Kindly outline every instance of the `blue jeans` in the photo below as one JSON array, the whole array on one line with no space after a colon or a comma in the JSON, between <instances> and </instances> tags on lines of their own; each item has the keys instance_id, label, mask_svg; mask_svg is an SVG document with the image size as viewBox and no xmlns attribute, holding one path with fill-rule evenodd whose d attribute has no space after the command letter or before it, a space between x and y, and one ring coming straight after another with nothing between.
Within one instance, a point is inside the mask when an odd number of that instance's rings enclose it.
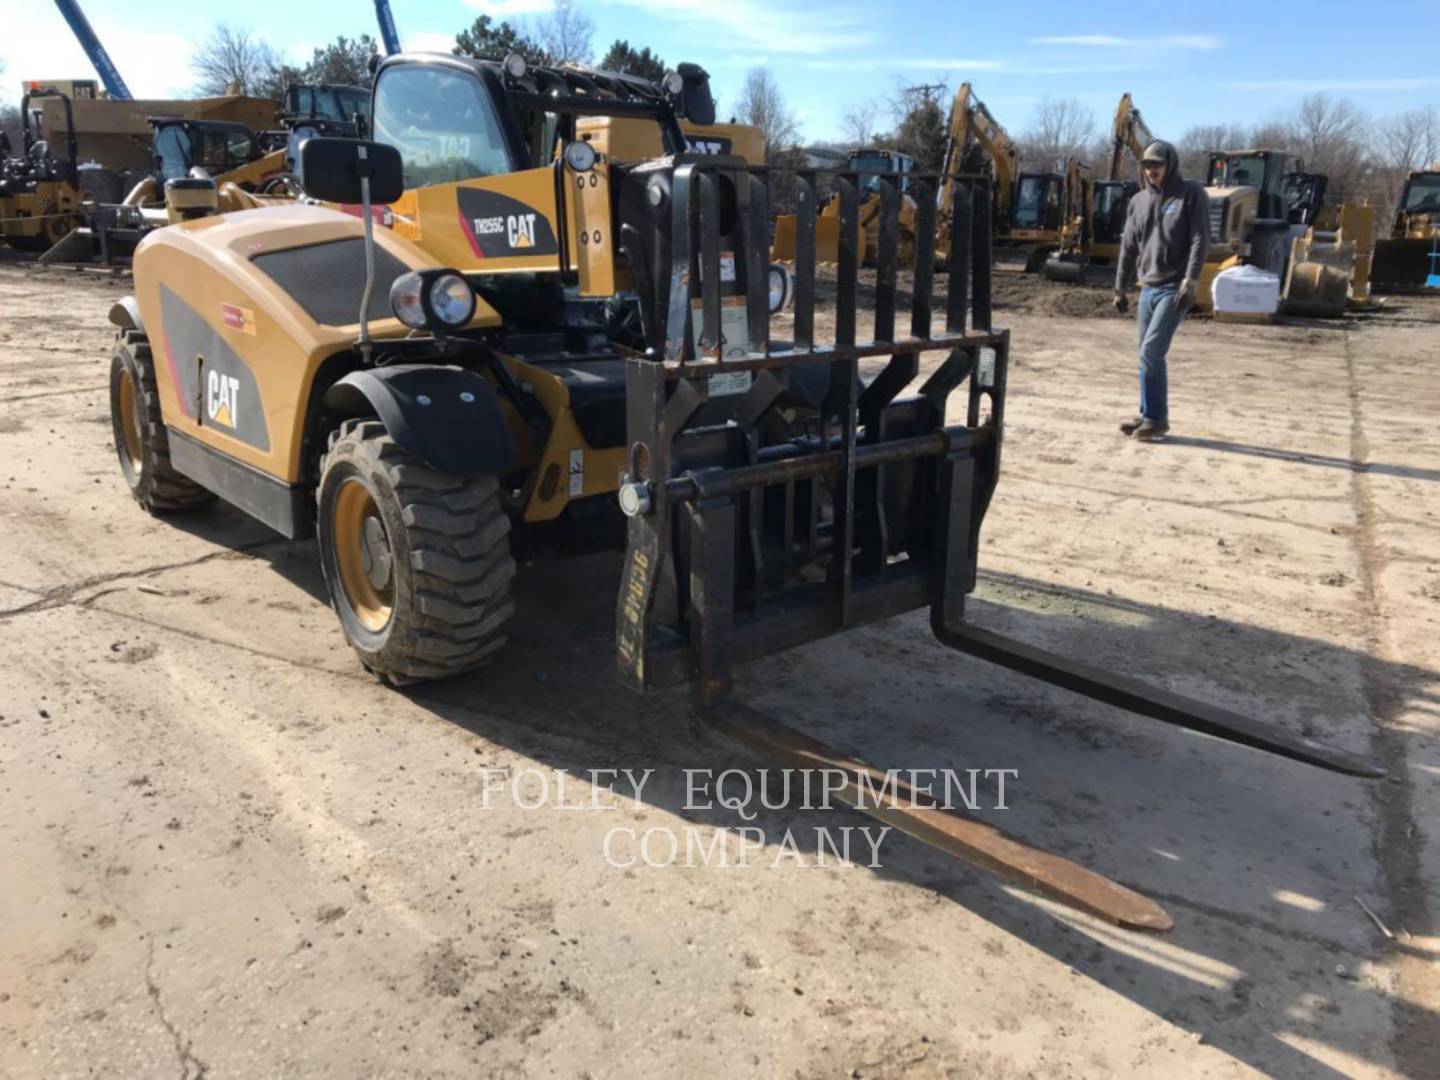
<instances>
[{"instance_id":1,"label":"blue jeans","mask_svg":"<svg viewBox=\"0 0 1440 1080\"><path fill-rule=\"evenodd\" d=\"M1177 285L1142 287L1138 307L1138 316L1140 395L1140 415L1155 424L1168 424L1168 396L1166 359L1171 342L1183 315L1179 302Z\"/></svg>"}]
</instances>

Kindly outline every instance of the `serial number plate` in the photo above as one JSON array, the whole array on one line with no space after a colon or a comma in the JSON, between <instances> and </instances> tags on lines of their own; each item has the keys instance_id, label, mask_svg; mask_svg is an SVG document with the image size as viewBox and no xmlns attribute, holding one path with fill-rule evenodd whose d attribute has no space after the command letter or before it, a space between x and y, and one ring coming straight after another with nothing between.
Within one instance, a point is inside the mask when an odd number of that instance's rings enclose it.
<instances>
[{"instance_id":1,"label":"serial number plate","mask_svg":"<svg viewBox=\"0 0 1440 1080\"><path fill-rule=\"evenodd\" d=\"M740 394L748 391L753 383L753 373L749 371L739 371L712 375L708 381L709 395L713 397Z\"/></svg>"}]
</instances>

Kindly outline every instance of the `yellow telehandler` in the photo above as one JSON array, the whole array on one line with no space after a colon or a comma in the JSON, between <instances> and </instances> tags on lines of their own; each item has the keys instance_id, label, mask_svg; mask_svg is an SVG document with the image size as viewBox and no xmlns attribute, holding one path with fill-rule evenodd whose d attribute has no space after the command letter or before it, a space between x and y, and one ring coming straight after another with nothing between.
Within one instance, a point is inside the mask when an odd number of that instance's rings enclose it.
<instances>
[{"instance_id":1,"label":"yellow telehandler","mask_svg":"<svg viewBox=\"0 0 1440 1080\"><path fill-rule=\"evenodd\" d=\"M365 667L393 684L458 675L497 657L514 607L515 555L620 549L614 646L619 680L639 692L688 681L701 718L788 768L830 770L842 801L988 871L1126 927L1163 931L1173 924L1161 906L1122 885L936 804L923 791L731 699L733 666L864 624L927 607L933 631L946 646L1141 714L1316 766L1371 778L1384 772L1372 762L971 625L964 605L976 582L980 529L999 480L1010 337L991 322L990 182L985 177L954 178L945 296L933 292L934 201L918 202L916 284L904 300L895 285L899 201L883 199L873 308L862 323L855 251L842 244L830 320L818 320L813 212L798 229L792 331L783 341L770 334L780 304L769 265L769 192L783 170L753 167L739 156L689 153L679 120L714 123L707 78L662 85L584 70L403 52L380 61L373 91L374 141L314 138L300 145L300 180L311 200L188 221L149 233L134 256L134 293L112 307L111 413L120 471L136 501L156 515L193 510L220 496L288 537L315 536L324 580L342 632ZM581 118L643 119L657 127L664 155L633 163L608 160L577 133ZM859 233L858 193L840 188L841 236ZM816 174L800 170L801 205L815 206ZM396 227L375 227L377 206L391 206ZM321 204L360 206L357 217Z\"/></svg>"}]
</instances>

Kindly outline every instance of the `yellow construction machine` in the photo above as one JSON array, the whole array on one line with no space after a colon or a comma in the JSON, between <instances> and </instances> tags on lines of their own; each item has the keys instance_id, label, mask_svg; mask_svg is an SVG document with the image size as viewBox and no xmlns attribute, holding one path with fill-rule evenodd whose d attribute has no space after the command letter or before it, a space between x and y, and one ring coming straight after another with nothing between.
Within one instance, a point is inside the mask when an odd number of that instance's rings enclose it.
<instances>
[{"instance_id":1,"label":"yellow construction machine","mask_svg":"<svg viewBox=\"0 0 1440 1080\"><path fill-rule=\"evenodd\" d=\"M17 155L5 136L0 135L0 208L0 239L19 250L44 251L79 224L83 197L79 186L80 172L73 125L68 125L63 156L59 156L48 140L40 137L30 105L33 100L56 99L69 116L71 105L69 96L52 87L26 91L20 104L22 144Z\"/></svg>"},{"instance_id":2,"label":"yellow construction machine","mask_svg":"<svg viewBox=\"0 0 1440 1080\"><path fill-rule=\"evenodd\" d=\"M1073 158L1058 163L1052 171L1019 171L1019 148L983 102L974 93L970 83L961 85L952 103L944 173L945 178L966 173L988 172L994 179L993 219L995 270L1035 273L1058 247L1090 173L1087 166ZM936 249L939 255L948 250L948 224L942 207Z\"/></svg>"},{"instance_id":3,"label":"yellow construction machine","mask_svg":"<svg viewBox=\"0 0 1440 1080\"><path fill-rule=\"evenodd\" d=\"M897 266L906 267L913 265L915 246L915 201L909 190L909 174L915 169L912 156L888 149L869 148L850 151L846 157L843 172L854 173L859 210L856 256L858 265L874 265L878 252L882 200L882 177L890 177L898 188L900 210ZM832 264L839 260L841 194L836 190L823 201L816 221L815 240L818 260ZM794 261L797 238L797 215L779 215L775 224L772 257L784 261Z\"/></svg>"},{"instance_id":4,"label":"yellow construction machine","mask_svg":"<svg viewBox=\"0 0 1440 1080\"><path fill-rule=\"evenodd\" d=\"M1252 265L1275 275L1282 284L1280 298L1287 313L1339 317L1351 302L1367 301L1370 257L1373 248L1374 208L1356 204L1324 205L1325 176L1306 172L1296 160L1282 151L1255 149L1211 153L1207 173L1211 244L1197 296L1196 309L1209 311L1213 306L1212 285L1216 274L1232 266Z\"/></svg>"},{"instance_id":5,"label":"yellow construction machine","mask_svg":"<svg viewBox=\"0 0 1440 1080\"><path fill-rule=\"evenodd\" d=\"M1377 241L1372 275L1377 291L1402 292L1420 289L1440 289L1440 161L1430 169L1410 172L1396 208L1389 237Z\"/></svg>"},{"instance_id":6,"label":"yellow construction machine","mask_svg":"<svg viewBox=\"0 0 1440 1080\"><path fill-rule=\"evenodd\" d=\"M1145 148L1154 138L1128 92L1122 95L1116 110L1111 131L1111 148L1108 171L1105 179L1081 177L1080 181L1087 189L1069 204L1080 212L1069 214L1057 253L1045 263L1044 273L1053 280L1079 281L1087 264L1111 264L1117 259L1130 199L1139 189L1138 171L1125 168L1127 152L1137 169Z\"/></svg>"},{"instance_id":7,"label":"yellow construction machine","mask_svg":"<svg viewBox=\"0 0 1440 1080\"><path fill-rule=\"evenodd\" d=\"M899 202L885 198L872 314L861 337L855 261L841 261L830 319L817 320L813 230L799 236L792 334L773 341L768 192L783 169L753 167L739 156L688 152L679 119L714 123L707 79L669 88L580 69L403 53L380 61L373 93L374 141L310 138L300 148L300 178L313 203L292 203L186 222L149 233L134 256L134 293L112 307L111 412L120 471L135 500L153 514L194 510L219 496L289 537L313 537L339 627L364 666L392 684L459 675L496 658L515 607L516 557L615 549L615 659L620 682L641 693L688 681L701 719L788 768L823 769L843 782L840 800L1006 879L1129 928L1167 930L1172 920L1154 901L984 823L948 812L903 781L731 699L735 665L921 607L944 645L1163 721L1344 773L1381 776L1374 763L969 624L965 604L976 583L981 527L999 480L1010 335L991 325L989 181L957 179L954 208L975 225L952 236L946 297L924 272L906 300L894 281ZM630 163L609 161L577 133L582 117L642 120L658 127L664 156ZM858 230L857 199L842 198L843 231ZM375 228L374 207L393 206L395 229ZM358 218L317 203L360 206ZM814 177L795 177L814 199Z\"/></svg>"}]
</instances>

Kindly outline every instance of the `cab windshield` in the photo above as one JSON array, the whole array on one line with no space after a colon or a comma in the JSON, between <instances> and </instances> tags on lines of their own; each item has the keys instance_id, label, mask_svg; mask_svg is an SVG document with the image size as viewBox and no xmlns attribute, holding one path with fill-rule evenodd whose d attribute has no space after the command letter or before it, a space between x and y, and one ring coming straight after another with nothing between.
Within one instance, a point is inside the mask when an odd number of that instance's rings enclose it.
<instances>
[{"instance_id":1,"label":"cab windshield","mask_svg":"<svg viewBox=\"0 0 1440 1080\"><path fill-rule=\"evenodd\" d=\"M1403 210L1408 211L1440 211L1440 173L1413 178L1407 186Z\"/></svg>"},{"instance_id":2,"label":"cab windshield","mask_svg":"<svg viewBox=\"0 0 1440 1080\"><path fill-rule=\"evenodd\" d=\"M1264 187L1266 167L1266 159L1260 155L1241 155L1233 157L1213 159L1211 163L1208 186L1225 188L1234 187Z\"/></svg>"},{"instance_id":3,"label":"cab windshield","mask_svg":"<svg viewBox=\"0 0 1440 1080\"><path fill-rule=\"evenodd\" d=\"M481 80L471 73L449 68L402 64L383 73L375 94L373 126L375 139L399 149L403 164L405 188L410 189L507 173L513 168L494 106Z\"/></svg>"},{"instance_id":4,"label":"cab windshield","mask_svg":"<svg viewBox=\"0 0 1440 1080\"><path fill-rule=\"evenodd\" d=\"M1052 176L1022 176L1018 182L1013 217L1013 226L1021 228L1039 228L1050 227L1059 211L1059 195L1058 184L1052 182Z\"/></svg>"},{"instance_id":5,"label":"cab windshield","mask_svg":"<svg viewBox=\"0 0 1440 1080\"><path fill-rule=\"evenodd\" d=\"M879 174L897 171L897 163L890 155L882 153L857 153L850 156L848 167L861 174L859 182L859 190L863 192L879 190Z\"/></svg>"},{"instance_id":6,"label":"cab windshield","mask_svg":"<svg viewBox=\"0 0 1440 1080\"><path fill-rule=\"evenodd\" d=\"M161 181L185 178L192 167L201 167L213 175L219 175L245 165L260 155L252 132L242 126L216 126L172 124L160 128L155 135L154 150Z\"/></svg>"},{"instance_id":7,"label":"cab windshield","mask_svg":"<svg viewBox=\"0 0 1440 1080\"><path fill-rule=\"evenodd\" d=\"M325 119L339 122L352 123L357 113L369 119L369 93L358 87L334 87L296 86L294 108L297 115L304 118Z\"/></svg>"}]
</instances>

